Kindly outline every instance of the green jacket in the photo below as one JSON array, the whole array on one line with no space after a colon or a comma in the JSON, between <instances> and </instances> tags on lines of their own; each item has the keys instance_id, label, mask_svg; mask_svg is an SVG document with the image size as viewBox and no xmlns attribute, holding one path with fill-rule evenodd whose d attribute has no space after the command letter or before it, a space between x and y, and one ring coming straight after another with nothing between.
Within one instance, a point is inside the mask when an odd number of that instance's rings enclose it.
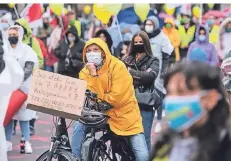
<instances>
[{"instance_id":1,"label":"green jacket","mask_svg":"<svg viewBox=\"0 0 231 161\"><path fill-rule=\"evenodd\" d=\"M36 53L38 57L39 63L39 68L43 68L44 62L43 56L42 53L39 42L34 38L33 39L32 36L32 31L27 20L22 18L21 19L17 19L15 23L17 23L25 29L27 33L26 34L24 33L23 39L23 43L28 44L26 45L30 45L30 41L31 43L30 39L32 38L32 41L31 48L32 46L32 48Z\"/></svg>"}]
</instances>

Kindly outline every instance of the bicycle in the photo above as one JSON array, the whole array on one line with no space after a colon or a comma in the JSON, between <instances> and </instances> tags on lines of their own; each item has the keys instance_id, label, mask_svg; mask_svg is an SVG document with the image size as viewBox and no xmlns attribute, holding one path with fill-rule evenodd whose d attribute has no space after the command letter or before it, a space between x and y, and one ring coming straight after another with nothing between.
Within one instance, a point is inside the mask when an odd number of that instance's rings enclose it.
<instances>
[{"instance_id":1,"label":"bicycle","mask_svg":"<svg viewBox=\"0 0 231 161\"><path fill-rule=\"evenodd\" d=\"M51 139L50 149L43 153L36 161L53 161L51 160L56 159L59 161L76 161L76 159L72 156L70 143L69 140L67 129L69 128L71 124L67 127L66 124L65 118L58 117L58 119L56 116L56 124L54 120L53 121L55 125L56 129L56 131L55 136L52 136Z\"/></svg>"},{"instance_id":2,"label":"bicycle","mask_svg":"<svg viewBox=\"0 0 231 161\"><path fill-rule=\"evenodd\" d=\"M135 160L135 156L130 147L125 136L119 136L115 134L111 131L107 122L109 118L110 117L102 113L103 109L108 109L109 104L105 102L98 98L97 94L92 93L89 91L87 91L87 96L85 101L85 105L82 111L81 116L79 120L81 123L85 125L90 132L83 142L81 150L81 161L108 161L106 160L115 161L133 161ZM103 132L103 134L98 140L96 137L96 133L98 132ZM107 143L111 143L108 146Z\"/></svg>"}]
</instances>

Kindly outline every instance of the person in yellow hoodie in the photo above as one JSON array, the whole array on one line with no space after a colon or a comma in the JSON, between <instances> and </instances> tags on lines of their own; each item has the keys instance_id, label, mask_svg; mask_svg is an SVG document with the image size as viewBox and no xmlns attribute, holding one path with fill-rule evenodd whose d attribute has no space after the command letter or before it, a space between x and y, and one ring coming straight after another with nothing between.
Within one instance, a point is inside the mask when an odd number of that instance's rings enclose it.
<instances>
[{"instance_id":1,"label":"person in yellow hoodie","mask_svg":"<svg viewBox=\"0 0 231 161\"><path fill-rule=\"evenodd\" d=\"M181 43L181 39L180 35L178 31L175 27L175 24L173 18L166 18L164 22L163 32L165 33L170 40L172 45L174 46L175 60L175 61L179 61L180 59L179 47Z\"/></svg>"},{"instance_id":2,"label":"person in yellow hoodie","mask_svg":"<svg viewBox=\"0 0 231 161\"><path fill-rule=\"evenodd\" d=\"M15 25L17 25L21 26L24 30L23 43L27 44L28 45L34 50L38 57L39 62L39 66L40 70L42 67L43 69L44 61L41 49L39 44L40 43L36 40L37 39L32 37L32 31L27 20L23 18L21 18L16 20Z\"/></svg>"},{"instance_id":3,"label":"person in yellow hoodie","mask_svg":"<svg viewBox=\"0 0 231 161\"><path fill-rule=\"evenodd\" d=\"M111 131L120 136L125 136L129 139L129 144L135 155L137 161L147 161L149 156L144 134L144 130L142 124L142 120L135 94L132 77L123 62L111 55L107 45L104 41L99 38L93 38L88 41L85 46L83 52L83 59L85 66L79 74L79 78L83 80L87 81L87 89L94 93L97 93L99 98L108 103L113 107L105 109L105 113L110 117L108 123L110 127ZM72 140L72 153L78 160L80 157L81 145L84 139L86 133L86 129L84 125L78 122L76 122L74 126L74 130Z\"/></svg>"}]
</instances>

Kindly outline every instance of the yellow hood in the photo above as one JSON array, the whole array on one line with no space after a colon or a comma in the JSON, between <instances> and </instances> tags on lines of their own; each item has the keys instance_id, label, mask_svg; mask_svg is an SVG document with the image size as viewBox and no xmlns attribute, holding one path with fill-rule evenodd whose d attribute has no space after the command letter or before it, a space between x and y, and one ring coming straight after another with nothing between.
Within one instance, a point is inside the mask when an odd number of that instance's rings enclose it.
<instances>
[{"instance_id":1,"label":"yellow hood","mask_svg":"<svg viewBox=\"0 0 231 161\"><path fill-rule=\"evenodd\" d=\"M164 23L169 23L175 27L175 23L173 18L166 18L164 21Z\"/></svg>"},{"instance_id":2,"label":"yellow hood","mask_svg":"<svg viewBox=\"0 0 231 161\"><path fill-rule=\"evenodd\" d=\"M101 48L105 54L105 61L102 67L99 71L99 72L104 71L104 70L108 65L112 57L111 52L110 52L108 47L107 45L102 39L98 38L94 38L90 39L90 40L86 42L83 52L83 61L84 63L88 62L86 60L86 51L87 47L93 44L95 44Z\"/></svg>"}]
</instances>

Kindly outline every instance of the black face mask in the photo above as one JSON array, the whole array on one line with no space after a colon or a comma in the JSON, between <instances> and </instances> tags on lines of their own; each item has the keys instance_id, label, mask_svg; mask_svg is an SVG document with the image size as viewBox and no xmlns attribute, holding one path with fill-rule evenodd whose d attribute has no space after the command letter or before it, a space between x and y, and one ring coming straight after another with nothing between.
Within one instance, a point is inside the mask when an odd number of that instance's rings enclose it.
<instances>
[{"instance_id":1,"label":"black face mask","mask_svg":"<svg viewBox=\"0 0 231 161\"><path fill-rule=\"evenodd\" d=\"M43 23L43 26L46 30L49 26L49 24L47 23Z\"/></svg>"},{"instance_id":2,"label":"black face mask","mask_svg":"<svg viewBox=\"0 0 231 161\"><path fill-rule=\"evenodd\" d=\"M144 48L144 44L136 44L138 45L134 45L134 50L132 50L136 53L143 53L145 51Z\"/></svg>"},{"instance_id":3,"label":"black face mask","mask_svg":"<svg viewBox=\"0 0 231 161\"><path fill-rule=\"evenodd\" d=\"M8 39L11 45L14 45L18 43L18 37L16 36L11 36L13 37L9 37Z\"/></svg>"}]
</instances>

